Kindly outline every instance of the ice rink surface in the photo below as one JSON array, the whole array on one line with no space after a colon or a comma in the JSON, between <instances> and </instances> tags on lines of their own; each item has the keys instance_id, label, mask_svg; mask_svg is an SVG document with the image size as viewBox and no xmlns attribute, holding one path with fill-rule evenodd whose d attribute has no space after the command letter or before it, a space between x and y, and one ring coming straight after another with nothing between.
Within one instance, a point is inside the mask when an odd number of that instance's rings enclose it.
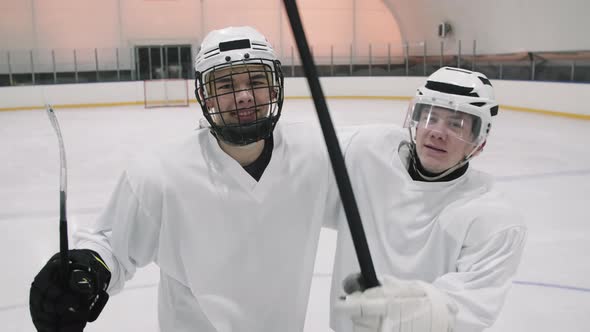
<instances>
[{"instance_id":1,"label":"ice rink surface","mask_svg":"<svg viewBox=\"0 0 590 332\"><path fill-rule=\"evenodd\" d=\"M492 133L484 152L470 164L496 176L498 186L526 217L529 228L529 237L519 272L500 318L490 331L525 331L529 332L588 331L590 323L590 213L588 208L590 192L590 121L562 118L501 110L493 125ZM0 112L0 257L3 264L0 276L0 331L34 331L28 311L28 290L33 277L50 256L58 250L59 188L59 156L57 140L44 110ZM93 109L56 109L66 146L68 166L68 205L70 233L79 225L92 222L106 202L122 170L130 158L141 151L188 133L195 128L201 115L197 105L192 104L190 108L163 108L146 110L142 107L99 108ZM123 292L113 297L98 321L88 326L86 331L157 331L156 298L158 275L157 267L149 266L139 271ZM336 233L325 229L321 235L305 328L306 332L328 332L328 298ZM378 123L402 124L407 102L380 100L329 100L329 105L333 119L338 126ZM286 100L281 121L318 121L311 100Z\"/></svg>"}]
</instances>

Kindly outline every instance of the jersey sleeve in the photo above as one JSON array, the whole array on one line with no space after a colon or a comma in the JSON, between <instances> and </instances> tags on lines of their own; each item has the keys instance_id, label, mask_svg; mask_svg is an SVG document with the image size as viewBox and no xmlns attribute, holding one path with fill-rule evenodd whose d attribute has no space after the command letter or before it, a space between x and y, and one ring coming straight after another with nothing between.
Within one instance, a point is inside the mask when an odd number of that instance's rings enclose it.
<instances>
[{"instance_id":1,"label":"jersey sleeve","mask_svg":"<svg viewBox=\"0 0 590 332\"><path fill-rule=\"evenodd\" d=\"M516 273L521 258L526 236L526 227L522 225L512 225L484 240L474 243L467 239L458 259L456 272L448 273L436 279L432 284L447 294L457 305L459 309L456 322L455 331L481 331L493 324L499 314L511 285L512 278Z\"/></svg>"},{"instance_id":2,"label":"jersey sleeve","mask_svg":"<svg viewBox=\"0 0 590 332\"><path fill-rule=\"evenodd\" d=\"M145 208L148 206L157 211L158 201L157 194L145 194L146 191L155 191L146 189L146 185L133 185L128 172L125 172L121 177L112 196L106 208L92 227L81 229L74 234L75 247L93 250L100 254L111 270L111 280L108 291L111 295L120 291L127 280L131 279L138 267L144 266L155 260L158 245L159 217Z\"/></svg>"}]
</instances>

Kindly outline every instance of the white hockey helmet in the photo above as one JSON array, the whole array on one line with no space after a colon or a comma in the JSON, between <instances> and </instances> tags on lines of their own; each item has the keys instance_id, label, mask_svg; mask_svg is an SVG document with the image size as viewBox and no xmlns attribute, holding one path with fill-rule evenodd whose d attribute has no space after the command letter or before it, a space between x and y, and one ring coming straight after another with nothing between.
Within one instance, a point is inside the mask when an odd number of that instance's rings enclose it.
<instances>
[{"instance_id":1,"label":"white hockey helmet","mask_svg":"<svg viewBox=\"0 0 590 332\"><path fill-rule=\"evenodd\" d=\"M220 139L236 145L244 145L270 137L275 126L280 116L284 94L284 80L280 63L271 45L261 33L251 27L245 26L241 27L231 27L211 31L204 39L195 60L196 79L195 84L195 93L198 101L214 135ZM227 123L223 121L223 112L235 112L240 110L237 105L231 111L216 109L206 102L218 99L222 94L216 93L216 79L212 72L230 68L223 78L231 80L235 68L242 68L251 78L257 73L263 73L266 81L262 88L258 85L257 89L266 88L272 96L270 102L263 103L254 101L256 110L264 109L263 116L257 117L255 121L244 123ZM237 91L232 90L234 98ZM255 88L250 88L253 94Z\"/></svg>"},{"instance_id":2,"label":"white hockey helmet","mask_svg":"<svg viewBox=\"0 0 590 332\"><path fill-rule=\"evenodd\" d=\"M443 67L438 70L428 77L425 85L419 88L408 109L405 126L411 129L420 126L428 127L431 122L423 118L430 119L430 112L436 108L450 111L459 115L467 114L471 116L469 136L465 131L459 130L466 122L459 121L451 123L448 132L458 138L478 147L485 142L491 129L492 119L498 112L499 105L495 100L493 88L488 78L483 74L459 68Z\"/></svg>"},{"instance_id":3,"label":"white hockey helmet","mask_svg":"<svg viewBox=\"0 0 590 332\"><path fill-rule=\"evenodd\" d=\"M438 70L428 77L425 85L417 89L417 93L410 103L404 127L409 128L411 142L410 146L414 159L412 164L415 169L424 179L431 180L440 179L467 164L483 147L491 129L492 117L497 115L499 106L495 99L493 88L488 78L480 73L458 68L444 67ZM455 165L437 175L428 175L420 171L416 163L418 158L415 140L416 132L420 128L435 131L444 131L444 133L471 144L474 148Z\"/></svg>"}]
</instances>

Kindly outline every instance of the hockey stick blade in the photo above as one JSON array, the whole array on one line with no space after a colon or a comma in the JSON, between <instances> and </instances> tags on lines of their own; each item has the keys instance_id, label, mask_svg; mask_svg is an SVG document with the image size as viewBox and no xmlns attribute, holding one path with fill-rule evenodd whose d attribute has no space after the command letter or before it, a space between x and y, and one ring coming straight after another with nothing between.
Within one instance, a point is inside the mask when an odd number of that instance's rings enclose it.
<instances>
[{"instance_id":1,"label":"hockey stick blade","mask_svg":"<svg viewBox=\"0 0 590 332\"><path fill-rule=\"evenodd\" d=\"M368 245L356 202L337 137L330 116L325 99L318 77L317 71L311 55L301 20L295 0L284 0L285 6L293 33L308 82L329 154L344 210L347 218L349 227L365 286L371 288L379 285L374 268Z\"/></svg>"},{"instance_id":2,"label":"hockey stick blade","mask_svg":"<svg viewBox=\"0 0 590 332\"><path fill-rule=\"evenodd\" d=\"M67 170L65 149L59 123L51 105L47 104L46 107L46 111L53 128L57 136L58 140L60 155L60 221L59 225L60 243L60 252L62 267L63 280L67 284L69 275L68 262L68 239L67 216L67 211L66 207L67 201Z\"/></svg>"}]
</instances>

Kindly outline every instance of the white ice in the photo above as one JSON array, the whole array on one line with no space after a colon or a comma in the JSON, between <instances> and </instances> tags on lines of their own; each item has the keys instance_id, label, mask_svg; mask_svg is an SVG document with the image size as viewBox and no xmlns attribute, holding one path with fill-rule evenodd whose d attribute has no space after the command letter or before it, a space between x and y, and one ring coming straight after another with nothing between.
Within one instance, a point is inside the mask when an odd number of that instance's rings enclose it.
<instances>
[{"instance_id":1,"label":"white ice","mask_svg":"<svg viewBox=\"0 0 590 332\"><path fill-rule=\"evenodd\" d=\"M502 111L495 121L491 136L483 154L472 162L472 166L492 173L498 178L498 186L526 216L529 229L529 238L518 276L501 316L491 331L587 331L590 324L590 261L586 256L590 249L590 215L586 206L590 192L590 154L587 146L590 141L590 121L579 120L507 111ZM44 111L0 112L0 255L2 266L0 277L0 331L34 331L28 311L28 290L34 275L50 256L58 250L59 156L56 138ZM131 156L142 150L193 130L201 114L195 104L188 108L167 108L146 110L141 107L86 109L56 109L66 145L68 164L68 201L70 232L78 225L91 222L105 204L121 171ZM157 331L156 302L157 267L149 266L138 272L122 293L113 297L97 322L89 325L86 331ZM327 230L322 232L311 293L305 332L328 332L328 296L335 240L335 232ZM405 114L406 102L369 100L332 100L328 103L336 125L368 123L394 123L400 125ZM282 121L317 121L312 102L308 100L286 100Z\"/></svg>"}]
</instances>

